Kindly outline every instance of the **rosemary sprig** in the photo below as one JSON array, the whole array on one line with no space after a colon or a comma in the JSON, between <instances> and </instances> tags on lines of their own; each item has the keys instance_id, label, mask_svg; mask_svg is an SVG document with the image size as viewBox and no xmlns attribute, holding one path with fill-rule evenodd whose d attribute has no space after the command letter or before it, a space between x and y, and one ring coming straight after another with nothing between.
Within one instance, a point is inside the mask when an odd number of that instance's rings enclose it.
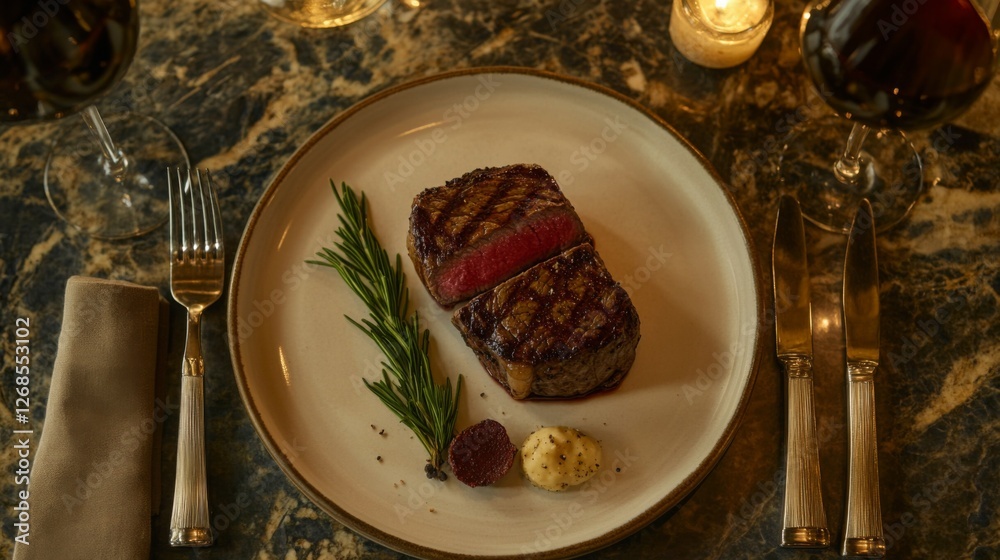
<instances>
[{"instance_id":1,"label":"rosemary sprig","mask_svg":"<svg viewBox=\"0 0 1000 560\"><path fill-rule=\"evenodd\" d=\"M453 393L451 380L447 378L443 386L434 382L429 359L429 331L420 327L417 312L408 315L409 299L400 255L396 254L395 267L370 226L368 215L368 200L362 191L360 199L346 183L342 183L340 192L331 179L331 186L341 210L338 215L340 226L336 232L341 242L334 242L335 249L324 247L316 254L320 259L307 262L334 268L353 292L359 296L369 309L369 317L359 322L350 317L345 317L375 342L384 354L382 378L374 382L365 379L364 383L416 436L429 454L429 461L425 470L429 478L447 479L442 467L446 460L448 447L453 437L462 379L460 374Z\"/></svg>"}]
</instances>

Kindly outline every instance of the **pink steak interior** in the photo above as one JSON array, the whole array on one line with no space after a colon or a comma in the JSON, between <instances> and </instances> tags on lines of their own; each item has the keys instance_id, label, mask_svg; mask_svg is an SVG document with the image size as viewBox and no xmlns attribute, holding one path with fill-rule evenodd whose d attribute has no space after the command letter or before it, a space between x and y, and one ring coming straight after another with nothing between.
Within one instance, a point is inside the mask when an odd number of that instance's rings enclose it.
<instances>
[{"instance_id":1,"label":"pink steak interior","mask_svg":"<svg viewBox=\"0 0 1000 560\"><path fill-rule=\"evenodd\" d=\"M438 274L439 292L444 299L455 301L467 298L489 289L535 264L552 256L576 244L583 234L575 220L565 214L554 214L530 222L516 229L496 236L458 259Z\"/></svg>"}]
</instances>

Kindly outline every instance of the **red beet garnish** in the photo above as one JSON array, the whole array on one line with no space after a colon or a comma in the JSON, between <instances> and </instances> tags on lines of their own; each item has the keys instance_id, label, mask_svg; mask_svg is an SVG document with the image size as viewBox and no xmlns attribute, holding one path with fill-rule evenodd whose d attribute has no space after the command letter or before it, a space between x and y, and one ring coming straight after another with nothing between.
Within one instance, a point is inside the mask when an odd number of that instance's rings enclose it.
<instances>
[{"instance_id":1,"label":"red beet garnish","mask_svg":"<svg viewBox=\"0 0 1000 560\"><path fill-rule=\"evenodd\" d=\"M493 484L505 475L514 463L517 449L511 442L503 425L491 419L487 419L464 430L455 437L450 446L448 460L454 475L462 482L471 487L483 486Z\"/></svg>"}]
</instances>

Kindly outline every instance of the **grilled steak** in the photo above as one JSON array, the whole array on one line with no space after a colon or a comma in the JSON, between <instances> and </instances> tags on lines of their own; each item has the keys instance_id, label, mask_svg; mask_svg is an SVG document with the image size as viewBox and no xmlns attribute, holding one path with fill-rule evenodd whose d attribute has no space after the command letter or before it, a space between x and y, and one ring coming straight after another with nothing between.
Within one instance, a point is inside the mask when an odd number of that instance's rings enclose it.
<instances>
[{"instance_id":1,"label":"grilled steak","mask_svg":"<svg viewBox=\"0 0 1000 560\"><path fill-rule=\"evenodd\" d=\"M487 371L516 399L532 397L575 397L615 386L622 380L632 365L640 335L638 315L627 293L613 280L591 245L583 244L533 267L473 299L454 314L452 320Z\"/></svg>"},{"instance_id":2,"label":"grilled steak","mask_svg":"<svg viewBox=\"0 0 1000 560\"><path fill-rule=\"evenodd\" d=\"M538 165L520 165L479 169L447 182L444 186L427 189L416 196L411 213L407 243L409 254L420 278L432 296L439 304L447 306L469 298L490 288L533 265L590 239L574 209L563 195L554 179Z\"/></svg>"}]
</instances>

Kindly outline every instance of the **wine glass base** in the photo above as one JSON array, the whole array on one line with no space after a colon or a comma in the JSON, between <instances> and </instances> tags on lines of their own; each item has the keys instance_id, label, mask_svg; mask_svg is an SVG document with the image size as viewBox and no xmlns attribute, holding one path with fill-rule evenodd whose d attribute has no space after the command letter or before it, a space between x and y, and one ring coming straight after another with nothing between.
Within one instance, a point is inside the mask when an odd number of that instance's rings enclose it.
<instances>
[{"instance_id":1,"label":"wine glass base","mask_svg":"<svg viewBox=\"0 0 1000 560\"><path fill-rule=\"evenodd\" d=\"M786 139L779 165L783 192L791 194L798 199L804 218L826 231L848 233L860 201L867 198L872 205L877 232L883 232L895 226L903 220L919 197L923 188L922 164L917 153L907 138L900 132L892 130L871 130L863 144L860 173L853 183L844 183L834 174L834 165L842 154L854 123L845 119L831 116L804 122L793 128Z\"/></svg>"},{"instance_id":2,"label":"wine glass base","mask_svg":"<svg viewBox=\"0 0 1000 560\"><path fill-rule=\"evenodd\" d=\"M124 113L104 120L108 130L118 149L126 157L127 167L120 177L116 177L89 129L78 122L65 126L50 152L45 169L45 193L52 207L60 218L76 229L92 237L102 239L124 239L148 233L165 223L169 216L169 204L165 173L168 166L189 167L188 157L178 138L165 125L153 118L133 113Z\"/></svg>"},{"instance_id":3,"label":"wine glass base","mask_svg":"<svg viewBox=\"0 0 1000 560\"><path fill-rule=\"evenodd\" d=\"M356 21L372 13L380 7L387 0L260 0L261 6L270 14L280 20L309 28L330 28L342 26Z\"/></svg>"}]
</instances>

